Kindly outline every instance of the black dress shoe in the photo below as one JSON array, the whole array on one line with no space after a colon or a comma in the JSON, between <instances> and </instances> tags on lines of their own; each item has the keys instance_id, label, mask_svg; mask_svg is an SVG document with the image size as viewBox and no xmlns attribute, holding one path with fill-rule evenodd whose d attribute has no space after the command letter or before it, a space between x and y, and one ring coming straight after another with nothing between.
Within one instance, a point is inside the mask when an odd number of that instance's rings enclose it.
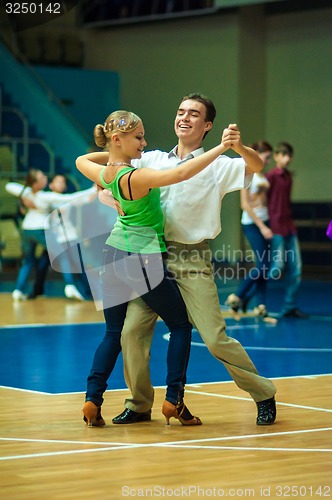
<instances>
[{"instance_id":1,"label":"black dress shoe","mask_svg":"<svg viewBox=\"0 0 332 500\"><path fill-rule=\"evenodd\" d=\"M310 316L309 315L296 308L293 309L283 314L283 317L296 318L302 319L306 319Z\"/></svg>"},{"instance_id":2,"label":"black dress shoe","mask_svg":"<svg viewBox=\"0 0 332 500\"><path fill-rule=\"evenodd\" d=\"M273 424L276 418L276 404L275 399L273 396L272 398L259 402L256 403L258 410L257 418L256 423L258 425L269 425Z\"/></svg>"},{"instance_id":3,"label":"black dress shoe","mask_svg":"<svg viewBox=\"0 0 332 500\"><path fill-rule=\"evenodd\" d=\"M148 411L143 413L136 412L131 410L127 408L125 408L125 410L119 415L113 418L112 421L115 424L129 424L147 421L151 421L151 410Z\"/></svg>"}]
</instances>

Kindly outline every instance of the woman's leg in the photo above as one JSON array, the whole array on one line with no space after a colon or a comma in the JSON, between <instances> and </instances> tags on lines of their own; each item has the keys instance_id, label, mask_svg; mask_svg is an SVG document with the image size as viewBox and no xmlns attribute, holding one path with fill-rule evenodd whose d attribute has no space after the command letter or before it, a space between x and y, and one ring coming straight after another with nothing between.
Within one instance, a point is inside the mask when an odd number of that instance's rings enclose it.
<instances>
[{"instance_id":1,"label":"woman's leg","mask_svg":"<svg viewBox=\"0 0 332 500\"><path fill-rule=\"evenodd\" d=\"M184 387L186 380L186 373L190 350L191 336L191 332L192 326L189 322L184 302L176 284L165 268L165 274L164 278L157 286L147 293L142 296L142 298L150 308L154 310L164 321L170 331L170 338L167 357L167 384L166 399L174 405L183 401L184 391ZM151 274L151 267L160 265L161 256L151 255L144 259L144 264L147 268L149 274Z\"/></svg>"},{"instance_id":2,"label":"woman's leg","mask_svg":"<svg viewBox=\"0 0 332 500\"><path fill-rule=\"evenodd\" d=\"M127 305L126 303L114 307L105 309L104 314L106 325L106 332L102 341L99 345L94 355L92 366L87 382L86 401L91 401L98 407L102 405L103 401L103 395L107 388L107 381L113 371L116 361L121 350L121 333L126 313Z\"/></svg>"},{"instance_id":3,"label":"woman's leg","mask_svg":"<svg viewBox=\"0 0 332 500\"><path fill-rule=\"evenodd\" d=\"M32 293L30 294L28 298L33 299L40 295L43 295L44 291L44 287L48 270L50 263L49 256L47 250L45 249L42 254L37 261L36 266L36 275Z\"/></svg>"},{"instance_id":4,"label":"woman's leg","mask_svg":"<svg viewBox=\"0 0 332 500\"><path fill-rule=\"evenodd\" d=\"M235 292L234 292L237 298L241 299L242 303L248 303L251 297L254 295L256 287L256 282L252 278L250 273L246 273L245 277L243 278ZM254 229L258 227L254 224L248 225L242 225L242 229L251 247L254 251L251 235L256 233Z\"/></svg>"},{"instance_id":5,"label":"woman's leg","mask_svg":"<svg viewBox=\"0 0 332 500\"><path fill-rule=\"evenodd\" d=\"M103 401L103 394L107 387L107 380L112 372L121 349L121 333L126 315L128 300L131 290L128 286L121 281L115 272L114 261L116 253L110 246L110 249L104 252L104 262L100 269L100 274L102 282L103 293L104 313L106 324L106 330L105 335L102 341L99 345L94 356L91 370L87 380L86 401L91 401L98 407L102 405Z\"/></svg>"},{"instance_id":6,"label":"woman's leg","mask_svg":"<svg viewBox=\"0 0 332 500\"><path fill-rule=\"evenodd\" d=\"M37 243L36 239L34 237L34 230L22 230L22 249L23 257L22 262L16 282L15 289L25 292L27 287L28 281L31 271L34 266L36 261L35 254Z\"/></svg>"},{"instance_id":7,"label":"woman's leg","mask_svg":"<svg viewBox=\"0 0 332 500\"><path fill-rule=\"evenodd\" d=\"M255 256L255 267L249 271L250 278L255 285L256 301L256 305L262 304L266 305L266 284L268 277L270 250L270 240L266 240L256 225L244 226L244 232L250 244Z\"/></svg>"}]
</instances>

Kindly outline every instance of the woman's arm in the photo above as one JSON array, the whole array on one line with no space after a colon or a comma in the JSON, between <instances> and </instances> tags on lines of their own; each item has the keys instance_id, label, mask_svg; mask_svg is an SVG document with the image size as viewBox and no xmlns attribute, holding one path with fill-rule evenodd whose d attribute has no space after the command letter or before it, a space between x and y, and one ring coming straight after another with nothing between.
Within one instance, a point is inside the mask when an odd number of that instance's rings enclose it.
<instances>
[{"instance_id":1,"label":"woman's arm","mask_svg":"<svg viewBox=\"0 0 332 500\"><path fill-rule=\"evenodd\" d=\"M131 183L138 189L148 190L149 188L160 187L175 184L189 179L199 173L205 168L227 149L222 141L219 145L206 152L175 167L160 171L149 168L145 168L137 169L136 173L131 179ZM105 173L105 181L106 179L106 171Z\"/></svg>"},{"instance_id":2,"label":"woman's arm","mask_svg":"<svg viewBox=\"0 0 332 500\"><path fill-rule=\"evenodd\" d=\"M241 201L241 209L247 212L250 217L259 229L265 239L270 239L274 236L270 228L257 216L252 207L250 203L250 198L249 193L247 189L242 189L240 193Z\"/></svg>"},{"instance_id":3,"label":"woman's arm","mask_svg":"<svg viewBox=\"0 0 332 500\"><path fill-rule=\"evenodd\" d=\"M109 154L106 152L93 152L81 156L76 159L76 166L79 171L86 177L95 183L100 186L100 172L104 169L106 164L108 160Z\"/></svg>"}]
</instances>

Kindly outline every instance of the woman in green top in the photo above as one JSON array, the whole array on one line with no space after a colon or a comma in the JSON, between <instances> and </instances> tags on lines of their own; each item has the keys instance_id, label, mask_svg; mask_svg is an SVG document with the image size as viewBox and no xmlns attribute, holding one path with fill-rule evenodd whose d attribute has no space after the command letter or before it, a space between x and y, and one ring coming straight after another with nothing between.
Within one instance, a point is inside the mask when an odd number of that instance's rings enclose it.
<instances>
[{"instance_id":1,"label":"woman in green top","mask_svg":"<svg viewBox=\"0 0 332 500\"><path fill-rule=\"evenodd\" d=\"M182 163L175 168L159 171L148 168L135 169L130 163L132 159L140 158L146 144L143 123L135 113L120 110L109 115L104 125L96 125L94 132L96 145L109 151L109 160L106 168L93 162L93 152L88 161L83 155L76 160L77 168L89 179L106 189L111 190L118 207L119 214L113 230L107 240L104 251L104 261L100 272L103 290L103 306L106 325L106 333L94 356L93 363L87 382L86 401L83 408L84 420L89 426L100 426L106 424L100 412L103 401L103 394L107 387L107 382L121 349L121 333L126 315L128 301L138 295L161 317L169 329L170 337L167 358L167 389L162 411L168 424L171 416L179 419L183 425L201 425L201 420L190 413L183 401L185 380L190 348L192 326L189 322L184 302L175 282L169 275L163 261L166 251L163 233L164 218L160 203L160 187L180 182L190 178L201 171L228 148L223 142L206 153ZM150 420L151 416L144 415L144 420Z\"/></svg>"}]
</instances>

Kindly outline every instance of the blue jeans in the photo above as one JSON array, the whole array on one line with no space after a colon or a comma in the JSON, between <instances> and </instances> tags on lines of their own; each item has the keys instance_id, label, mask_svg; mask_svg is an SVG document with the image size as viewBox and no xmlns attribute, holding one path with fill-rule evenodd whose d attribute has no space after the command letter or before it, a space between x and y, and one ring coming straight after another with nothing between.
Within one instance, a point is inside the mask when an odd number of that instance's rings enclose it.
<instances>
[{"instance_id":1,"label":"blue jeans","mask_svg":"<svg viewBox=\"0 0 332 500\"><path fill-rule=\"evenodd\" d=\"M82 259L80 244L75 241L70 241L67 243L58 243L56 242L52 248L52 259L54 253L54 258L52 261L52 267L57 271L62 273L63 278L65 285L75 285L77 279L81 286L81 290L85 298L91 298L91 293L87 277L84 268L83 257Z\"/></svg>"},{"instance_id":2,"label":"blue jeans","mask_svg":"<svg viewBox=\"0 0 332 500\"><path fill-rule=\"evenodd\" d=\"M250 244L255 256L255 268L250 269L248 273L239 286L235 294L241 299L244 304L248 303L252 296L256 294L257 301L256 305L262 304L266 305L266 285L268 277L269 262L270 248L271 240L265 239L256 224L243 224L242 227L244 233L247 239Z\"/></svg>"},{"instance_id":3,"label":"blue jeans","mask_svg":"<svg viewBox=\"0 0 332 500\"><path fill-rule=\"evenodd\" d=\"M22 249L23 257L15 288L25 293L27 286L29 277L33 267L36 267L36 275L40 274L45 275L49 265L49 257L46 248L45 234L43 229L38 229L34 230L22 230ZM40 258L37 259L36 255L36 249L39 244L44 248L44 250Z\"/></svg>"},{"instance_id":4,"label":"blue jeans","mask_svg":"<svg viewBox=\"0 0 332 500\"><path fill-rule=\"evenodd\" d=\"M184 302L175 282L170 277L164 265L160 254L131 255L126 252L108 246L104 251L104 262L100 272L102 280L104 309L104 314L106 322L106 333L95 353L91 370L87 380L86 400L92 401L99 407L103 402L103 394L107 387L107 380L112 372L121 349L121 335L127 311L128 301L135 297L133 291L140 295L143 289L147 288L147 292L142 295L144 302L161 317L171 332L167 356L166 399L174 404L182 402L186 380L186 371L189 358L192 326L189 322ZM150 283L150 278L157 275L161 269L159 283L151 288ZM143 282L139 277L143 275Z\"/></svg>"},{"instance_id":5,"label":"blue jeans","mask_svg":"<svg viewBox=\"0 0 332 500\"><path fill-rule=\"evenodd\" d=\"M301 283L302 263L299 242L297 235L290 234L286 236L274 235L272 242L272 260L269 273L270 279L279 279L284 271L285 287L285 295L282 315L296 308L297 301L300 283Z\"/></svg>"}]
</instances>

